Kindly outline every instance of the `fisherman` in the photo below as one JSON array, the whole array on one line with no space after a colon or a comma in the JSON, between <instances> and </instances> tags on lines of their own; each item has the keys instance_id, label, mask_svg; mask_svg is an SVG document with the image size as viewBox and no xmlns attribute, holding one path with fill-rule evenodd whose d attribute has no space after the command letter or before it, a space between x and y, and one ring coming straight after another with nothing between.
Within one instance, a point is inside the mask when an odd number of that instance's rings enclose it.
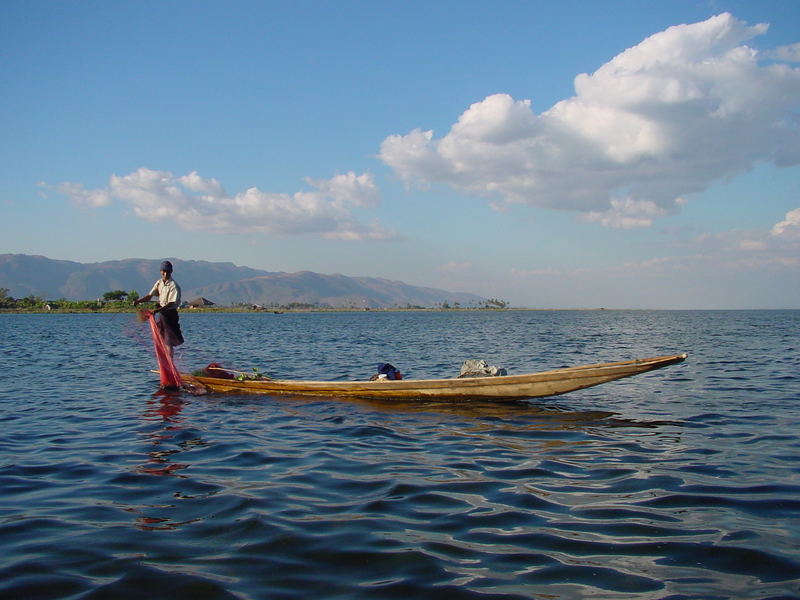
<instances>
[{"instance_id":1,"label":"fisherman","mask_svg":"<svg viewBox=\"0 0 800 600\"><path fill-rule=\"evenodd\" d=\"M160 266L161 278L157 280L149 293L142 297L134 300L134 305L150 301L152 297L157 296L158 306L151 312L161 314L158 323L162 337L170 349L171 355L174 354L174 347L183 344L184 340L180 328L178 310L181 300L181 288L172 277L173 267L170 261L164 260Z\"/></svg>"}]
</instances>

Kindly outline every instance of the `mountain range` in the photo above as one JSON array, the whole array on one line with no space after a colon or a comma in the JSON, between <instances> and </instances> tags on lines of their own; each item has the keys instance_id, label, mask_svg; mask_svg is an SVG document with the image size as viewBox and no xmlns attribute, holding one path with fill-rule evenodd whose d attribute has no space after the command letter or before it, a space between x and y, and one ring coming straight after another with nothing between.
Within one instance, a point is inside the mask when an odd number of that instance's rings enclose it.
<instances>
[{"instance_id":1,"label":"mountain range","mask_svg":"<svg viewBox=\"0 0 800 600\"><path fill-rule=\"evenodd\" d=\"M293 273L273 272L239 266L226 262L210 262L169 258L174 266L175 279L181 285L183 300L205 298L218 305L256 304L265 306L286 305L298 303L336 308L384 308L413 306L430 307L443 304L469 306L480 306L486 299L474 294L451 292L434 288L414 286L399 281L369 277L350 277L339 274L326 275L307 271ZM145 295L159 276L160 260L140 259L135 258L95 263L82 263L21 254L0 254L0 288L8 288L8 295L18 298L34 296L49 300L85 300L99 298L106 292L120 290Z\"/></svg>"}]
</instances>

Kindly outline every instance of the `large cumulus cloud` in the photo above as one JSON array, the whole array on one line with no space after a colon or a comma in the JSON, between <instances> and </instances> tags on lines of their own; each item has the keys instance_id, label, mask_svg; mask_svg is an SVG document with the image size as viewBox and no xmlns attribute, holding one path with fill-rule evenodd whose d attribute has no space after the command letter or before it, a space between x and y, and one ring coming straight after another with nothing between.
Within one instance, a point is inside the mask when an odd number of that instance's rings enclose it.
<instances>
[{"instance_id":1,"label":"large cumulus cloud","mask_svg":"<svg viewBox=\"0 0 800 600\"><path fill-rule=\"evenodd\" d=\"M371 208L379 202L379 192L372 175L350 172L325 180L306 180L314 190L289 194L264 192L254 187L233 195L228 194L217 179L200 177L196 171L179 177L170 172L141 168L125 176L112 175L107 187L96 190L87 190L80 184L68 182L48 187L68 196L78 203L92 207L106 206L116 200L125 202L138 217L150 221L170 220L185 230L222 233L313 234L331 239L354 240L395 238L397 234L376 224L364 225L352 215L355 207Z\"/></svg>"},{"instance_id":2,"label":"large cumulus cloud","mask_svg":"<svg viewBox=\"0 0 800 600\"><path fill-rule=\"evenodd\" d=\"M768 31L765 24L750 26L726 13L699 23L670 27L616 56L593 73L575 77L575 95L536 115L529 99L517 100L506 94L494 94L470 106L444 136L436 139L433 132L417 129L405 135L390 135L381 145L380 158L408 182L421 184L444 183L466 194L488 198L495 206L517 203L580 212L585 219L615 228L649 226L655 219L678 210L686 195L706 189L714 181L746 172L762 161L788 167L800 163L800 131L797 114L800 107L800 69L787 64L800 54L796 45L775 49L761 56L744 42Z\"/></svg>"}]
</instances>

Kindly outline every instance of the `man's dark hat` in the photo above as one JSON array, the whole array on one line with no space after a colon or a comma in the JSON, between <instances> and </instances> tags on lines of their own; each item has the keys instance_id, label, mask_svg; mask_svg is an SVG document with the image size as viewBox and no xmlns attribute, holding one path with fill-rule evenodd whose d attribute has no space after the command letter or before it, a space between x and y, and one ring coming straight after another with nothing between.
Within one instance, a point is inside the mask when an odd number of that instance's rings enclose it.
<instances>
[{"instance_id":1,"label":"man's dark hat","mask_svg":"<svg viewBox=\"0 0 800 600\"><path fill-rule=\"evenodd\" d=\"M170 274L173 270L173 267L170 261L164 261L161 263L160 270L163 271L170 272Z\"/></svg>"}]
</instances>

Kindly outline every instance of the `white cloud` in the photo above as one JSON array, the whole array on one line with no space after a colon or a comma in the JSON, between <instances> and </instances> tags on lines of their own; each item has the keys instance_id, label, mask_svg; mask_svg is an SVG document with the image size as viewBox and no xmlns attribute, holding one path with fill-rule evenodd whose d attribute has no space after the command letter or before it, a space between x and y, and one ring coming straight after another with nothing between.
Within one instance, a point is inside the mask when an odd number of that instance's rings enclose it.
<instances>
[{"instance_id":1,"label":"white cloud","mask_svg":"<svg viewBox=\"0 0 800 600\"><path fill-rule=\"evenodd\" d=\"M538 268L524 269L513 267L510 270L511 277L517 279L522 279L539 277L550 276L558 276L562 274L561 271L552 267L544 268Z\"/></svg>"},{"instance_id":2,"label":"white cloud","mask_svg":"<svg viewBox=\"0 0 800 600\"><path fill-rule=\"evenodd\" d=\"M494 94L468 107L444 137L436 139L433 132L417 129L405 135L391 135L383 141L379 157L408 182L425 185L443 182L464 193L485 197L495 206L519 203L585 213L586 219L611 227L646 227L658 218L678 211L685 195L701 191L717 180L742 174L761 161L784 166L800 164L800 139L797 112L800 107L800 70L785 64L761 64L759 54L744 42L767 31L767 24L750 26L726 13L695 24L674 26L621 53L592 74L579 74L575 79L576 94L536 116L529 100L517 100L506 94ZM796 44L769 55L789 60L798 53Z\"/></svg>"},{"instance_id":3,"label":"white cloud","mask_svg":"<svg viewBox=\"0 0 800 600\"><path fill-rule=\"evenodd\" d=\"M771 234L776 237L791 240L796 240L800 241L800 207L786 213L784 220L774 225L771 231Z\"/></svg>"},{"instance_id":4,"label":"white cloud","mask_svg":"<svg viewBox=\"0 0 800 600\"><path fill-rule=\"evenodd\" d=\"M86 190L83 185L74 183L65 182L55 186L50 186L44 183L40 184L42 187L56 191L69 197L80 206L94 208L111 205L112 199L107 190Z\"/></svg>"},{"instance_id":5,"label":"white cloud","mask_svg":"<svg viewBox=\"0 0 800 600\"><path fill-rule=\"evenodd\" d=\"M769 239L768 230L746 232L732 231L701 236L688 243L681 253L622 263L597 264L590 267L528 268L524 265L511 268L505 290L514 290L522 305L544 307L582 307L711 308L796 307L800 291L800 280L797 276L800 265L800 246L790 247Z\"/></svg>"},{"instance_id":6,"label":"white cloud","mask_svg":"<svg viewBox=\"0 0 800 600\"><path fill-rule=\"evenodd\" d=\"M472 263L468 261L462 262L451 261L447 263L440 266L439 270L446 273L463 273L467 272L472 271L474 267Z\"/></svg>"},{"instance_id":7,"label":"white cloud","mask_svg":"<svg viewBox=\"0 0 800 600\"><path fill-rule=\"evenodd\" d=\"M706 233L690 241L685 249L692 252L692 262L697 266L705 265L710 270L722 268L744 272L777 266L790 267L800 266L800 208L786 213L786 219L769 228L759 228L748 230L733 230L716 233ZM796 274L786 275L796 278Z\"/></svg>"},{"instance_id":8,"label":"white cloud","mask_svg":"<svg viewBox=\"0 0 800 600\"><path fill-rule=\"evenodd\" d=\"M768 57L783 61L794 62L800 62L800 43L796 43L790 45L782 46L775 49L767 54Z\"/></svg>"},{"instance_id":9,"label":"white cloud","mask_svg":"<svg viewBox=\"0 0 800 600\"><path fill-rule=\"evenodd\" d=\"M768 249L768 245L762 240L744 239L739 244L740 249L747 251L759 251Z\"/></svg>"},{"instance_id":10,"label":"white cloud","mask_svg":"<svg viewBox=\"0 0 800 600\"><path fill-rule=\"evenodd\" d=\"M624 199L611 199L610 203L611 207L605 212L592 211L584 214L584 220L591 222L598 222L607 227L622 229L630 229L638 227L649 227L654 219L664 215L667 211L650 200L640 201L629 197Z\"/></svg>"},{"instance_id":11,"label":"white cloud","mask_svg":"<svg viewBox=\"0 0 800 600\"><path fill-rule=\"evenodd\" d=\"M112 175L108 187L97 190L86 190L82 185L68 182L49 187L84 205L93 207L106 206L114 199L126 202L138 217L152 222L168 220L189 231L209 231L221 233L259 233L283 235L302 234L317 234L330 239L353 240L377 239L381 240L397 238L396 234L375 223L365 225L357 221L351 212L354 207L375 207L379 201L379 191L370 174L341 173L328 180L306 180L315 190L290 194L264 192L254 187L230 196L216 179L206 179L194 172L177 177L170 172L142 168L125 176Z\"/></svg>"}]
</instances>

